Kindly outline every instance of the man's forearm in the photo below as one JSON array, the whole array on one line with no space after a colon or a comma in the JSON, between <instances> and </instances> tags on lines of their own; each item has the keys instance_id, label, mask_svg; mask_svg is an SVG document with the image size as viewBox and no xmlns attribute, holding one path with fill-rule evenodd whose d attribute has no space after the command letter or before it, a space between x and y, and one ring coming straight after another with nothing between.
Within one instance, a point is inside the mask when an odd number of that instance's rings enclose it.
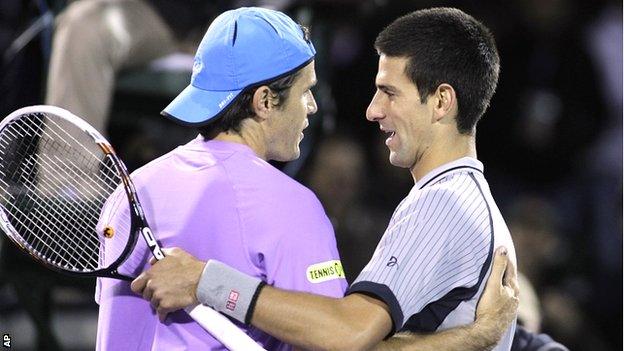
<instances>
[{"instance_id":1,"label":"man's forearm","mask_svg":"<svg viewBox=\"0 0 624 351\"><path fill-rule=\"evenodd\" d=\"M358 293L342 298L331 298L312 294L282 290L265 285L258 279L247 275L229 266L211 259L205 265L197 289L197 297L200 302L242 322L251 324L287 343L306 349L325 350L350 350L369 349L382 340L391 330L392 323L386 304L378 300Z\"/></svg>"},{"instance_id":2,"label":"man's forearm","mask_svg":"<svg viewBox=\"0 0 624 351\"><path fill-rule=\"evenodd\" d=\"M492 350L498 342L502 334L502 330L501 326L494 325L491 321L479 321L466 326L458 327L443 331L432 333L423 334L407 333L400 333L391 338L380 343L373 349L377 351L438 351L442 350L455 351L481 351Z\"/></svg>"},{"instance_id":3,"label":"man's forearm","mask_svg":"<svg viewBox=\"0 0 624 351\"><path fill-rule=\"evenodd\" d=\"M342 299L337 299L302 293L287 292L267 286L263 288L258 298L251 322L255 326L288 343L305 349L326 350L354 350L367 349L379 342L389 333L391 326L389 315L382 303L377 300L358 294L351 295Z\"/></svg>"}]
</instances>

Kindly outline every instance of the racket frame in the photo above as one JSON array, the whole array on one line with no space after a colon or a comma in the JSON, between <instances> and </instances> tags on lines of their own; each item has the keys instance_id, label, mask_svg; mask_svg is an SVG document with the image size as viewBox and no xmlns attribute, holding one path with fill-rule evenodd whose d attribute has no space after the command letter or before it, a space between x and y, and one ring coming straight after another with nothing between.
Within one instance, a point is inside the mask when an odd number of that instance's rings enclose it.
<instances>
[{"instance_id":1,"label":"racket frame","mask_svg":"<svg viewBox=\"0 0 624 351\"><path fill-rule=\"evenodd\" d=\"M89 271L83 271L64 269L40 256L34 253L35 249L29 249L30 245L26 242L11 223L5 211L4 205L0 203L0 227L9 239L37 262L49 269L71 276L98 277L114 278L129 281L135 278L118 273L117 268L129 257L137 242L139 233L142 235L152 255L158 260L163 259L164 255L148 224L137 195L136 189L123 162L117 155L112 146L100 133L87 123L78 117L63 109L54 106L42 105L36 105L22 108L15 111L0 122L0 134L12 123L26 115L39 114L52 114L78 127L97 144L105 156L113 163L125 192L131 214L131 218L129 238L122 252L116 260L106 267ZM97 232L98 236L103 234Z\"/></svg>"},{"instance_id":2,"label":"racket frame","mask_svg":"<svg viewBox=\"0 0 624 351\"><path fill-rule=\"evenodd\" d=\"M14 238L12 234L18 232L9 221L4 209L4 205L0 205L0 227L10 239L37 261L41 263L46 267L62 273L83 276L94 276L114 278L125 280L135 279L118 273L115 266L123 262L132 251L138 238L138 231L142 235L153 256L158 260L163 259L164 255L148 224L138 198L136 189L128 174L127 169L110 144L101 134L86 122L68 111L58 107L46 105L37 105L19 109L12 113L0 122L0 134L8 124L25 114L44 113L50 113L60 117L77 126L90 136L94 141L111 160L116 167L128 199L131 213L131 225L130 237L127 244L119 258L106 268L87 272L69 271L47 263L39 257L34 255L18 240L21 236ZM225 316L204 305L194 305L184 309L192 318L208 332L232 351L261 351L265 350L244 332L236 326ZM113 265L116 269L110 269Z\"/></svg>"}]
</instances>

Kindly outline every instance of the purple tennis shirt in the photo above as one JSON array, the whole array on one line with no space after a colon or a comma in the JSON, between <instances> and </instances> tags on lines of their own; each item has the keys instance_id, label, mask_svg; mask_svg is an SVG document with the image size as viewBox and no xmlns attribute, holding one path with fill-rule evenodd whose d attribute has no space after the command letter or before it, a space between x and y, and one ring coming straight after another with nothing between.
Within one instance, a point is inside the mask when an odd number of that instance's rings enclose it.
<instances>
[{"instance_id":1,"label":"purple tennis shirt","mask_svg":"<svg viewBox=\"0 0 624 351\"><path fill-rule=\"evenodd\" d=\"M258 277L276 287L319 294L334 297L342 297L347 285L339 260L333 229L319 201L311 191L281 172L259 157L246 145L219 141L206 141L199 137L155 160L132 174L148 222L162 247L179 246L202 260L216 259L252 276ZM226 350L223 346L182 311L171 313L165 322L161 323L149 303L131 291L129 282L114 279L98 278L95 298L100 306L97 339L97 350ZM107 201L98 225L115 227L124 226L120 219L127 210L127 199L118 191ZM134 252L118 271L123 274L135 276L149 267L150 252L140 237ZM289 350L290 346L253 327L239 326L268 350ZM105 244L104 254L117 249L113 240Z\"/></svg>"}]
</instances>

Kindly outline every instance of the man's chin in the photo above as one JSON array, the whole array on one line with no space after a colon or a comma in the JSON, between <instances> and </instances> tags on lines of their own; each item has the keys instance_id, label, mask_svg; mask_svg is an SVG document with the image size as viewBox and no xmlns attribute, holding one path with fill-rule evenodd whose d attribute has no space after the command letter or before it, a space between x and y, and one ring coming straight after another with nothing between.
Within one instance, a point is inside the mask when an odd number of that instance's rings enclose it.
<instances>
[{"instance_id":1,"label":"man's chin","mask_svg":"<svg viewBox=\"0 0 624 351\"><path fill-rule=\"evenodd\" d=\"M298 148L297 151L290 157L288 161L293 161L299 158L300 156L300 151Z\"/></svg>"},{"instance_id":2,"label":"man's chin","mask_svg":"<svg viewBox=\"0 0 624 351\"><path fill-rule=\"evenodd\" d=\"M297 147L294 151L288 154L279 155L278 157L273 158L274 161L285 162L293 161L299 158L300 156L300 149Z\"/></svg>"},{"instance_id":3,"label":"man's chin","mask_svg":"<svg viewBox=\"0 0 624 351\"><path fill-rule=\"evenodd\" d=\"M390 164L396 167L403 168L410 168L410 166L407 162L403 162L399 157L392 152L391 151L389 158L389 160Z\"/></svg>"}]
</instances>

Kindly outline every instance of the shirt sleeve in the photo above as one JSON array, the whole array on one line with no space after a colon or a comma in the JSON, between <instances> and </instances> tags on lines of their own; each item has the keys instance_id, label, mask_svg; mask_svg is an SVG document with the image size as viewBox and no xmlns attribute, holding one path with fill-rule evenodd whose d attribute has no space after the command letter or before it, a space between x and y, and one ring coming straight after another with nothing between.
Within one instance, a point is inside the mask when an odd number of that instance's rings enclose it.
<instances>
[{"instance_id":1,"label":"shirt sleeve","mask_svg":"<svg viewBox=\"0 0 624 351\"><path fill-rule=\"evenodd\" d=\"M99 306L96 343L96 350L117 350L121 349L148 350L152 348L152 336L156 329L158 322L150 305L138 295L131 291L130 282L116 279L98 277L96 281L95 299ZM124 190L120 187L109 197L104 206L96 228L98 235L103 235L104 229L109 226L112 230L112 237L103 239L99 254L100 266L107 267L117 260L127 245L130 232L130 212ZM136 245L130 255L118 268L118 273L131 277L137 276L146 263L146 247L142 238L138 238Z\"/></svg>"},{"instance_id":2,"label":"shirt sleeve","mask_svg":"<svg viewBox=\"0 0 624 351\"><path fill-rule=\"evenodd\" d=\"M268 284L282 289L307 292L333 297L343 297L347 284L345 276L337 249L333 228L320 203L313 193L306 189L297 195L296 206L292 206L293 201L285 202L291 206L283 206L272 210L280 214L269 217L271 222L267 224L270 229L264 232L271 238L249 243L251 247L257 247L253 255L258 257L265 273L265 279ZM252 240L247 236L247 242Z\"/></svg>"},{"instance_id":3,"label":"shirt sleeve","mask_svg":"<svg viewBox=\"0 0 624 351\"><path fill-rule=\"evenodd\" d=\"M357 292L375 296L385 302L390 310L395 332L401 329L406 321L413 315L419 313L428 304L439 299L455 288L460 287L476 286L487 257L492 238L491 224L488 208L476 185L468 183L463 185L463 192L459 193L448 187L433 187L411 193L398 207L392 217L389 225L372 258L349 289L348 294Z\"/></svg>"},{"instance_id":4,"label":"shirt sleeve","mask_svg":"<svg viewBox=\"0 0 624 351\"><path fill-rule=\"evenodd\" d=\"M96 226L96 231L100 236L104 236L105 230L110 230L110 236L102 238L100 242L99 259L99 267L109 267L121 257L130 241L134 240L134 246L122 262L118 263L117 272L122 275L132 278L137 276L146 268L151 254L143 238L139 237L131 240L130 236L139 234L131 234L131 215L128 200L122 187L118 187L109 198L104 205ZM97 278L96 282L95 299L96 303L100 303L102 280L107 278Z\"/></svg>"}]
</instances>

